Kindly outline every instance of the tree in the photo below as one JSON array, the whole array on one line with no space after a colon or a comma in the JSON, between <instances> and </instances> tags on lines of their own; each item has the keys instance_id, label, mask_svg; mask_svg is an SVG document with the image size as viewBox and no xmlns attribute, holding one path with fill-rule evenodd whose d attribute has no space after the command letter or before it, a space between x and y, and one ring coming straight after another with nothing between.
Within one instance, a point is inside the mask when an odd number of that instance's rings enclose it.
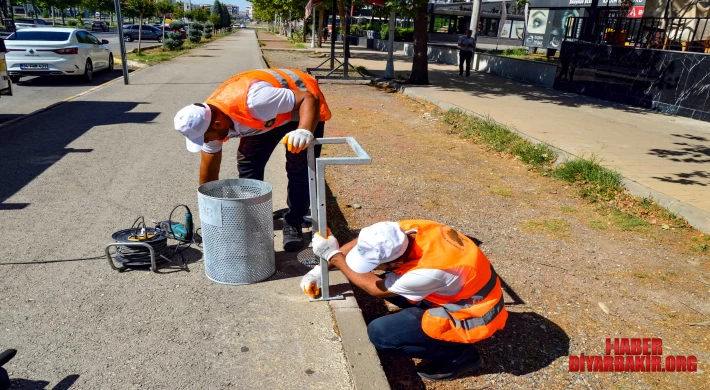
<instances>
[{"instance_id":1,"label":"tree","mask_svg":"<svg viewBox=\"0 0 710 390\"><path fill-rule=\"evenodd\" d=\"M209 18L210 15L207 10L203 9L199 9L195 11L194 12L194 19L199 22L201 23L206 22Z\"/></svg>"},{"instance_id":2,"label":"tree","mask_svg":"<svg viewBox=\"0 0 710 390\"><path fill-rule=\"evenodd\" d=\"M199 43L202 37L202 31L200 31L204 28L202 24L198 22L194 22L190 24L189 33L188 31L189 40L193 43Z\"/></svg>"},{"instance_id":3,"label":"tree","mask_svg":"<svg viewBox=\"0 0 710 390\"><path fill-rule=\"evenodd\" d=\"M214 24L214 28L219 29L223 27L222 22L221 14L222 4L217 0L215 0L211 8L211 12L210 19Z\"/></svg>"},{"instance_id":4,"label":"tree","mask_svg":"<svg viewBox=\"0 0 710 390\"><path fill-rule=\"evenodd\" d=\"M213 27L213 23L211 22L207 22L204 26L205 32L205 36L204 34L205 39L211 39L212 37Z\"/></svg>"},{"instance_id":5,"label":"tree","mask_svg":"<svg viewBox=\"0 0 710 390\"><path fill-rule=\"evenodd\" d=\"M182 19L184 16L185 12L184 7L184 3L180 2L177 2L173 3L173 7L174 5L173 17L176 19Z\"/></svg>"},{"instance_id":6,"label":"tree","mask_svg":"<svg viewBox=\"0 0 710 390\"><path fill-rule=\"evenodd\" d=\"M162 0L155 4L157 12L162 15L163 19L162 27L163 41L162 48L165 49L165 20L167 15L174 13L174 5L169 2L169 0Z\"/></svg>"},{"instance_id":7,"label":"tree","mask_svg":"<svg viewBox=\"0 0 710 390\"><path fill-rule=\"evenodd\" d=\"M220 4L220 13L219 11L220 19L220 24L223 26L221 27L227 29L231 28L231 19L227 6L224 4Z\"/></svg>"},{"instance_id":8,"label":"tree","mask_svg":"<svg viewBox=\"0 0 710 390\"><path fill-rule=\"evenodd\" d=\"M142 37L142 30L143 20L144 16L149 15L153 15L156 9L155 4L152 0L129 0L129 8L137 14L139 18L139 40L138 45L137 54L140 54L141 41Z\"/></svg>"}]
</instances>

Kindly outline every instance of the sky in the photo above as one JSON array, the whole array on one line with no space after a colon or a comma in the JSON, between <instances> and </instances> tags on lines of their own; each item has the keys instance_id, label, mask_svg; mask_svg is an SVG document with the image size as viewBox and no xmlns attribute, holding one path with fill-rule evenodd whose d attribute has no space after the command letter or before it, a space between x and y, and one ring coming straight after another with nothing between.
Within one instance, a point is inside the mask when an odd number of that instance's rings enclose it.
<instances>
[{"instance_id":1,"label":"sky","mask_svg":"<svg viewBox=\"0 0 710 390\"><path fill-rule=\"evenodd\" d=\"M241 14L246 9L244 8L252 6L252 3L245 0L219 0L223 3L227 5L231 5L238 6ZM214 1L202 0L193 0L191 4L207 4L211 5L215 2Z\"/></svg>"}]
</instances>

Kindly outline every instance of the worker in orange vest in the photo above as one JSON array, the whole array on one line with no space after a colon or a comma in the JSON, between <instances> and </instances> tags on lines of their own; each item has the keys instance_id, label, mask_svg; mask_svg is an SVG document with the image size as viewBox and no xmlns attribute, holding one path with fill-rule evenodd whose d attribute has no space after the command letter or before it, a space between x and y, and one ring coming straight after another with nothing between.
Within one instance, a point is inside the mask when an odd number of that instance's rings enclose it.
<instances>
[{"instance_id":1,"label":"worker in orange vest","mask_svg":"<svg viewBox=\"0 0 710 390\"><path fill-rule=\"evenodd\" d=\"M237 157L239 177L263 181L265 167L273 151L280 142L286 145L286 169L288 178L287 201L289 208L284 215L283 238L283 248L287 251L297 251L303 247L301 226L310 204L306 148L317 138L323 137L325 121L331 119L331 113L316 80L311 76L295 69L258 69L237 74L226 81L203 103L197 103L184 107L174 117L174 128L185 136L187 149L192 152L201 152L200 185L219 179L223 143L232 138L241 138ZM319 157L320 147L315 146L315 156Z\"/></svg>"},{"instance_id":2,"label":"worker in orange vest","mask_svg":"<svg viewBox=\"0 0 710 390\"><path fill-rule=\"evenodd\" d=\"M483 364L481 357L473 344L489 337L504 327L508 316L504 304L500 281L491 264L474 242L449 226L426 220L405 220L397 222L381 222L362 229L357 239L341 247L333 235L325 239L317 233L312 241L314 254L329 261L329 268L336 267L353 283L375 297L380 297L401 308L400 312L375 319L368 326L368 337L378 350L430 361L416 368L420 378L433 381L451 380ZM302 278L301 287L306 293L320 290L321 269L317 266ZM373 270L391 271L382 276L374 275Z\"/></svg>"}]
</instances>

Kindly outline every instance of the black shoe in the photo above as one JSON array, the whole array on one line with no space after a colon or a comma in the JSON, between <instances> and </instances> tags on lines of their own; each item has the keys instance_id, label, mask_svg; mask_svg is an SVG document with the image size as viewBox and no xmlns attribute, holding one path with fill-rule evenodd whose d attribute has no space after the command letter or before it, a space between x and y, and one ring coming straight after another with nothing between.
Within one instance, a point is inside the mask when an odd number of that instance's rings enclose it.
<instances>
[{"instance_id":1,"label":"black shoe","mask_svg":"<svg viewBox=\"0 0 710 390\"><path fill-rule=\"evenodd\" d=\"M301 226L295 226L291 225L284 221L283 230L282 228L283 238L283 248L285 251L292 252L300 250L303 247Z\"/></svg>"},{"instance_id":2,"label":"black shoe","mask_svg":"<svg viewBox=\"0 0 710 390\"><path fill-rule=\"evenodd\" d=\"M468 73L467 72L466 77L469 77L471 75Z\"/></svg>"},{"instance_id":3,"label":"black shoe","mask_svg":"<svg viewBox=\"0 0 710 390\"><path fill-rule=\"evenodd\" d=\"M431 381L449 381L457 378L467 372L480 367L483 365L483 361L476 348L472 346L456 359L449 361L436 361L417 368L417 374L423 379Z\"/></svg>"},{"instance_id":4,"label":"black shoe","mask_svg":"<svg viewBox=\"0 0 710 390\"><path fill-rule=\"evenodd\" d=\"M464 74L461 72L458 74L461 76Z\"/></svg>"}]
</instances>

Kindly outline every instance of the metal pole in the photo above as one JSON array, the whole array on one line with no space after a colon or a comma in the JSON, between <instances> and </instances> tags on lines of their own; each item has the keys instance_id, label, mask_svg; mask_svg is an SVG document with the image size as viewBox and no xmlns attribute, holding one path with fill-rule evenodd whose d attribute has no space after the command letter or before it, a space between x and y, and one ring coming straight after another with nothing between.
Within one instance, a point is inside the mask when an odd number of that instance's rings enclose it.
<instances>
[{"instance_id":1,"label":"metal pole","mask_svg":"<svg viewBox=\"0 0 710 390\"><path fill-rule=\"evenodd\" d=\"M336 28L337 2L337 0L333 0L332 5L332 12L331 35L331 42L330 65L330 70L334 69L335 65L335 50Z\"/></svg>"},{"instance_id":2,"label":"metal pole","mask_svg":"<svg viewBox=\"0 0 710 390\"><path fill-rule=\"evenodd\" d=\"M311 48L315 48L316 27L316 11L315 7L312 6L312 19L313 17L312 24L312 31Z\"/></svg>"},{"instance_id":3,"label":"metal pole","mask_svg":"<svg viewBox=\"0 0 710 390\"><path fill-rule=\"evenodd\" d=\"M343 40L344 67L344 77L346 78L348 77L349 59L350 54L349 47L349 32L350 28L348 11L351 7L351 2L348 0L345 5L346 9L345 16L345 21L341 21Z\"/></svg>"},{"instance_id":4,"label":"metal pole","mask_svg":"<svg viewBox=\"0 0 710 390\"><path fill-rule=\"evenodd\" d=\"M477 30L482 0L473 0L471 19L470 25L469 29L472 30L472 36L474 39L477 38Z\"/></svg>"},{"instance_id":5,"label":"metal pole","mask_svg":"<svg viewBox=\"0 0 710 390\"><path fill-rule=\"evenodd\" d=\"M395 27L396 13L393 9L390 15L388 35L388 54L385 72L384 77L386 79L395 79L395 74L393 60L394 33Z\"/></svg>"},{"instance_id":6,"label":"metal pole","mask_svg":"<svg viewBox=\"0 0 710 390\"><path fill-rule=\"evenodd\" d=\"M128 71L125 44L123 33L123 27L122 25L123 21L121 12L120 8L120 4L119 0L114 0L117 18L118 32L118 36L120 48L123 73L124 81L124 85L129 85L130 83Z\"/></svg>"}]
</instances>

